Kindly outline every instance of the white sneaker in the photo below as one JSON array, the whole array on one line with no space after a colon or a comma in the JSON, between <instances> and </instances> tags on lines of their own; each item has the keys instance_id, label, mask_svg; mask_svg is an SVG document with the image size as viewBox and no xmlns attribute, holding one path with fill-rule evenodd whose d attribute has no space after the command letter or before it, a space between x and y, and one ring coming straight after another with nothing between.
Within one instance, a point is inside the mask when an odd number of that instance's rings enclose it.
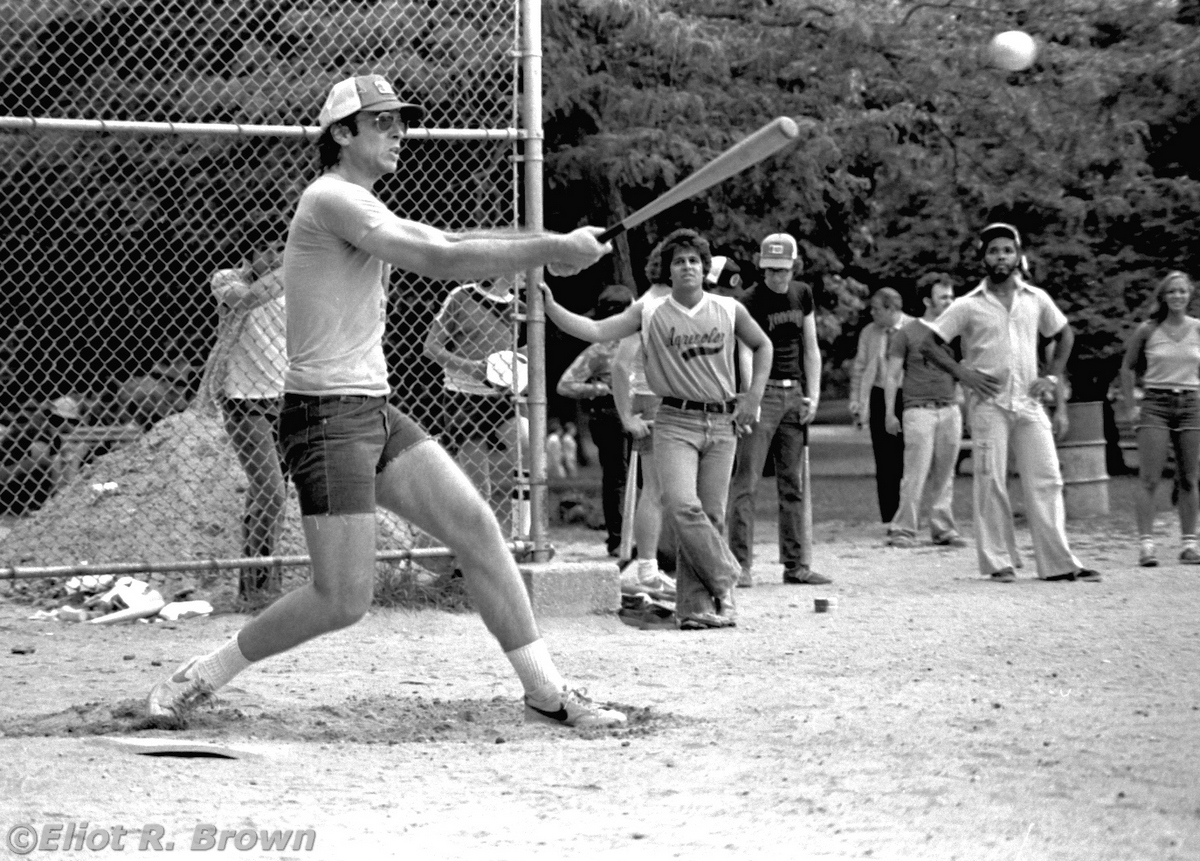
<instances>
[{"instance_id":1,"label":"white sneaker","mask_svg":"<svg viewBox=\"0 0 1200 861\"><path fill-rule=\"evenodd\" d=\"M564 688L557 709L544 709L534 706L525 698L524 718L526 723L538 723L575 728L612 727L625 725L627 718L622 712L598 707L587 697L585 691Z\"/></svg>"},{"instance_id":2,"label":"white sneaker","mask_svg":"<svg viewBox=\"0 0 1200 861\"><path fill-rule=\"evenodd\" d=\"M148 696L147 711L150 716L182 719L198 706L210 703L215 699L215 691L211 685L196 675L194 665L201 659L198 655L182 663L171 676L155 685Z\"/></svg>"}]
</instances>

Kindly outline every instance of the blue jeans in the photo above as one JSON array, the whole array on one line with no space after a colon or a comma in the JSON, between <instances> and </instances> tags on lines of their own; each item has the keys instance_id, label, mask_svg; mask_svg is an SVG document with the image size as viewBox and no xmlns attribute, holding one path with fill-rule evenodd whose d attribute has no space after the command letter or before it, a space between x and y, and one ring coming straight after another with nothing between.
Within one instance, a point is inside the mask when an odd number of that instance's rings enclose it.
<instances>
[{"instance_id":1,"label":"blue jeans","mask_svg":"<svg viewBox=\"0 0 1200 861\"><path fill-rule=\"evenodd\" d=\"M663 511L673 520L678 545L676 575L677 615L681 618L694 613L715 611L717 601L731 608L733 589L740 569L723 536L726 502L736 445L731 415L677 409L663 405L658 412L653 431L655 459L662 489Z\"/></svg>"},{"instance_id":2,"label":"blue jeans","mask_svg":"<svg viewBox=\"0 0 1200 861\"><path fill-rule=\"evenodd\" d=\"M768 385L761 403L761 415L751 434L739 438L729 504L729 545L742 570L750 571L753 561L756 489L768 455L772 455L778 496L779 559L786 569L794 569L800 565L803 538L802 497L800 470L803 447L803 387L782 388Z\"/></svg>"}]
</instances>

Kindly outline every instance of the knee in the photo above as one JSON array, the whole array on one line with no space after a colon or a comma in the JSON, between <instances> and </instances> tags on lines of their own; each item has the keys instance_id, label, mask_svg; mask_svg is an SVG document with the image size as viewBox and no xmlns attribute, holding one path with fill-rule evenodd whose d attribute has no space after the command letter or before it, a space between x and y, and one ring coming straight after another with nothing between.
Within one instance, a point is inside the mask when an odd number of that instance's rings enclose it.
<instances>
[{"instance_id":1,"label":"knee","mask_svg":"<svg viewBox=\"0 0 1200 861\"><path fill-rule=\"evenodd\" d=\"M331 631L350 627L362 619L369 610L373 597L373 579L367 588L352 590L341 590L325 596L323 620L327 631Z\"/></svg>"}]
</instances>

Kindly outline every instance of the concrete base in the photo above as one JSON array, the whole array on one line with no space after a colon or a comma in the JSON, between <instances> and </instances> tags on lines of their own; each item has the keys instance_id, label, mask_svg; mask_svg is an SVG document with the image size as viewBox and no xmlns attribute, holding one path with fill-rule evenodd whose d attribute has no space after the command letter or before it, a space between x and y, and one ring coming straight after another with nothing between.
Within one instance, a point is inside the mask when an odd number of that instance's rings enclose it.
<instances>
[{"instance_id":1,"label":"concrete base","mask_svg":"<svg viewBox=\"0 0 1200 861\"><path fill-rule=\"evenodd\" d=\"M576 616L597 613L615 612L620 606L619 571L615 561L576 562L551 562L542 563L521 563L519 567L536 616Z\"/></svg>"}]
</instances>

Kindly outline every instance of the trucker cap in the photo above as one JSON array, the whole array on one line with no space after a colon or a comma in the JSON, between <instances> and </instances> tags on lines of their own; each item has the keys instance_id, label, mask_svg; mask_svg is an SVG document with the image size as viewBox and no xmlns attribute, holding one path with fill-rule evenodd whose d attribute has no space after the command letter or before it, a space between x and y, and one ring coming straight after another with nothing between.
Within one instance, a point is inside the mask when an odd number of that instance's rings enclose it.
<instances>
[{"instance_id":1,"label":"trucker cap","mask_svg":"<svg viewBox=\"0 0 1200 861\"><path fill-rule=\"evenodd\" d=\"M319 114L319 125L323 132L331 125L360 111L380 112L397 109L406 123L412 124L420 121L424 115L424 109L418 105L404 102L399 99L392 84L380 75L372 74L354 77L339 82L332 87Z\"/></svg>"},{"instance_id":2,"label":"trucker cap","mask_svg":"<svg viewBox=\"0 0 1200 861\"><path fill-rule=\"evenodd\" d=\"M759 263L759 268L791 268L798 256L798 249L796 240L787 233L778 233L767 236L761 244Z\"/></svg>"}]
</instances>

